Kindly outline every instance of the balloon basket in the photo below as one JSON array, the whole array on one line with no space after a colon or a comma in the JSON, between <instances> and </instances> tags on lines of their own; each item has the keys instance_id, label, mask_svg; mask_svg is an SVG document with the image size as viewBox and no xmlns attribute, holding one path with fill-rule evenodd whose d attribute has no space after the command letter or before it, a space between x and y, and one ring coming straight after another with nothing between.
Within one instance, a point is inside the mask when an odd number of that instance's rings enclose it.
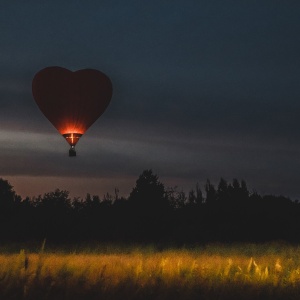
<instances>
[{"instance_id":1,"label":"balloon basket","mask_svg":"<svg viewBox=\"0 0 300 300\"><path fill-rule=\"evenodd\" d=\"M74 147L71 147L69 150L69 157L76 157L76 152Z\"/></svg>"}]
</instances>

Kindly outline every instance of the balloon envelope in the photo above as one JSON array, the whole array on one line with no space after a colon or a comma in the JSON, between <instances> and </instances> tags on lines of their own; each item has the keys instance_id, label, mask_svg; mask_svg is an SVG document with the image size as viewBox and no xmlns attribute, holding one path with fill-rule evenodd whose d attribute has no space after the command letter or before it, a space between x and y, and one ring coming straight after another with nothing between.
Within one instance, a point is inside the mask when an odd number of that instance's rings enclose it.
<instances>
[{"instance_id":1,"label":"balloon envelope","mask_svg":"<svg viewBox=\"0 0 300 300\"><path fill-rule=\"evenodd\" d=\"M73 72L67 69L60 67L48 67L38 72L34 77L32 83L32 90L33 96L38 106L42 112L54 126L66 139L69 144L74 147L79 139L94 122L100 117L107 107L112 97L112 85L110 79L103 73L97 70L91 69L84 69Z\"/></svg>"}]
</instances>

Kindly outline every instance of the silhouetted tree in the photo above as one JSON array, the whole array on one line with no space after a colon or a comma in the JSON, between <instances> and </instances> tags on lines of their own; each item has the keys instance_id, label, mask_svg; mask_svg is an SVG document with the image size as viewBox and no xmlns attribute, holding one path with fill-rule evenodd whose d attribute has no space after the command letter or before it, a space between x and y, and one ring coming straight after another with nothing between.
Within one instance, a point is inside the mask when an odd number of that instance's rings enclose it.
<instances>
[{"instance_id":1,"label":"silhouetted tree","mask_svg":"<svg viewBox=\"0 0 300 300\"><path fill-rule=\"evenodd\" d=\"M248 199L249 195L249 191L248 191L246 183L242 180L240 184L237 179L233 179L232 185L229 186L229 197L230 202L235 204L242 205L242 203Z\"/></svg>"},{"instance_id":2,"label":"silhouetted tree","mask_svg":"<svg viewBox=\"0 0 300 300\"><path fill-rule=\"evenodd\" d=\"M38 215L37 216L38 220L41 224L39 231L40 238L48 238L60 240L61 239L68 239L68 236L71 230L71 222L70 220L72 209L71 201L69 197L69 191L57 189L53 192L45 193L43 197L39 197L36 200L36 207Z\"/></svg>"},{"instance_id":3,"label":"silhouetted tree","mask_svg":"<svg viewBox=\"0 0 300 300\"><path fill-rule=\"evenodd\" d=\"M202 204L203 204L203 199L204 201L202 191L198 183L196 185L196 205L199 206Z\"/></svg>"},{"instance_id":4,"label":"silhouetted tree","mask_svg":"<svg viewBox=\"0 0 300 300\"><path fill-rule=\"evenodd\" d=\"M240 190L240 194L241 198L245 200L249 198L250 193L249 191L246 183L245 180L243 180L241 181Z\"/></svg>"},{"instance_id":5,"label":"silhouetted tree","mask_svg":"<svg viewBox=\"0 0 300 300\"><path fill-rule=\"evenodd\" d=\"M152 241L162 239L165 235L166 229L169 224L167 211L168 211L169 206L165 191L164 185L159 180L157 175L153 174L152 170L145 170L139 177L136 182L136 186L133 189L128 199L131 209L131 213L130 220L128 220L129 228L135 239L142 241Z\"/></svg>"},{"instance_id":6,"label":"silhouetted tree","mask_svg":"<svg viewBox=\"0 0 300 300\"><path fill-rule=\"evenodd\" d=\"M221 178L219 184L218 183L217 195L217 199L219 203L228 203L230 199L230 195L229 193L230 187L227 182L224 178Z\"/></svg>"},{"instance_id":7,"label":"silhouetted tree","mask_svg":"<svg viewBox=\"0 0 300 300\"><path fill-rule=\"evenodd\" d=\"M206 200L204 201L208 204L214 204L216 202L217 198L217 193L213 184L207 179L205 186L206 196Z\"/></svg>"},{"instance_id":8,"label":"silhouetted tree","mask_svg":"<svg viewBox=\"0 0 300 300\"><path fill-rule=\"evenodd\" d=\"M65 212L71 209L71 201L69 197L69 192L65 190L56 189L54 192L45 193L43 197L44 198L40 198L40 202L38 205L43 208L62 212Z\"/></svg>"},{"instance_id":9,"label":"silhouetted tree","mask_svg":"<svg viewBox=\"0 0 300 300\"><path fill-rule=\"evenodd\" d=\"M137 180L136 185L133 189L128 199L136 208L148 210L148 209L153 210L166 208L169 205L165 196L165 189L163 184L159 180L157 175L153 174L152 169L148 170L144 170Z\"/></svg>"},{"instance_id":10,"label":"silhouetted tree","mask_svg":"<svg viewBox=\"0 0 300 300\"><path fill-rule=\"evenodd\" d=\"M165 195L168 201L170 207L174 209L179 209L183 208L186 204L186 196L184 192L185 191L178 191L178 187L176 186L174 187L168 188L165 193Z\"/></svg>"},{"instance_id":11,"label":"silhouetted tree","mask_svg":"<svg viewBox=\"0 0 300 300\"><path fill-rule=\"evenodd\" d=\"M12 185L6 180L0 178L0 238L11 239L15 236L19 228L18 223L22 216L21 203L21 197L16 194L14 190Z\"/></svg>"},{"instance_id":12,"label":"silhouetted tree","mask_svg":"<svg viewBox=\"0 0 300 300\"><path fill-rule=\"evenodd\" d=\"M195 207L195 206L200 207L203 203L204 200L203 197L201 189L198 183L196 185L196 189L194 190L195 189L190 190L189 195L187 201L187 205Z\"/></svg>"},{"instance_id":13,"label":"silhouetted tree","mask_svg":"<svg viewBox=\"0 0 300 300\"><path fill-rule=\"evenodd\" d=\"M9 211L10 213L15 206L15 205L20 203L21 201L21 197L17 195L13 189L13 187L8 181L1 178L0 179L0 213L7 214Z\"/></svg>"},{"instance_id":14,"label":"silhouetted tree","mask_svg":"<svg viewBox=\"0 0 300 300\"><path fill-rule=\"evenodd\" d=\"M196 201L196 194L194 189L191 189L189 192L188 198L187 200L187 204L190 205L195 205Z\"/></svg>"}]
</instances>

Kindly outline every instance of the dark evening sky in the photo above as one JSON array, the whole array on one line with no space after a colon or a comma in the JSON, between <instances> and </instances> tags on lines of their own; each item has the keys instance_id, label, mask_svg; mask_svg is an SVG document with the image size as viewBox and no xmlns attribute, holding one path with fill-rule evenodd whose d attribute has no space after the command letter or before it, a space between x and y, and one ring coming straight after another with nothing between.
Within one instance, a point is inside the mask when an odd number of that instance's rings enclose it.
<instances>
[{"instance_id":1,"label":"dark evening sky","mask_svg":"<svg viewBox=\"0 0 300 300\"><path fill-rule=\"evenodd\" d=\"M186 191L209 178L216 184L222 176L230 181L234 178L245 179L250 188L262 193L282 194L300 199L300 83L300 2L296 0L220 1L206 0L140 1L7 1L3 0L0 5L0 176L9 180L18 194L33 196L59 188L69 190L72 196L83 196L87 193L102 195L118 186L121 195L128 195L143 169L152 168L166 186L178 186ZM97 69L107 74L113 83L114 92L110 106L102 116L86 133L77 144L77 158L68 158L68 144L42 114L33 99L30 84L35 73L47 66L60 66L74 71L85 68Z\"/></svg>"}]
</instances>

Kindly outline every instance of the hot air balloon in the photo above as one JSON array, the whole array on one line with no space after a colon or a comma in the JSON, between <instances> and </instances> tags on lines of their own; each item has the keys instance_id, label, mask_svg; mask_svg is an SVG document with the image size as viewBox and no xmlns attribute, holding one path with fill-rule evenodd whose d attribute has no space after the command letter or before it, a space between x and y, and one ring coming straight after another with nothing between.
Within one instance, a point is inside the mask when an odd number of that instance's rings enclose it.
<instances>
[{"instance_id":1,"label":"hot air balloon","mask_svg":"<svg viewBox=\"0 0 300 300\"><path fill-rule=\"evenodd\" d=\"M76 156L75 146L80 138L86 131L103 113L109 104L112 96L112 84L109 78L103 73L97 70L91 69L84 69L73 72L64 68L55 66L45 68L39 71L34 77L32 83L32 94L39 108L46 117L54 126L70 145L69 156Z\"/></svg>"}]
</instances>

